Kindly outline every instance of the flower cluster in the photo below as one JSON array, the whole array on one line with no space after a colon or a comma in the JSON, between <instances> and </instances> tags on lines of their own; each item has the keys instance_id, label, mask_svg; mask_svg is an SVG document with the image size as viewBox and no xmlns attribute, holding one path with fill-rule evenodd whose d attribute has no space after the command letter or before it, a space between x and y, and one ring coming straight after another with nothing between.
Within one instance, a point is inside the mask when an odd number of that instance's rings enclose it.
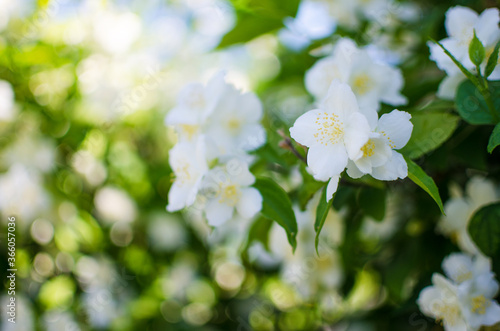
<instances>
[{"instance_id":1,"label":"flower cluster","mask_svg":"<svg viewBox=\"0 0 500 331\"><path fill-rule=\"evenodd\" d=\"M447 278L437 273L433 275L432 281L433 285L425 288L421 292L417 302L422 312L442 322L446 331L463 330L477 330L482 326L490 326L500 322L500 306L494 299L499 287L492 272L489 259L480 255L473 257L460 253L454 253L444 259L442 266Z\"/></svg>"},{"instance_id":2,"label":"flower cluster","mask_svg":"<svg viewBox=\"0 0 500 331\"><path fill-rule=\"evenodd\" d=\"M406 104L407 100L400 92L403 86L403 77L400 70L379 61L365 48L358 48L354 42L346 37L337 42L332 55L326 57L319 60L315 64L306 74L305 79L305 83L307 90L319 100L323 99L327 95L330 85L334 79L349 85L355 94L361 112L368 116L372 110L379 111L381 102L393 105L399 105Z\"/></svg>"},{"instance_id":3,"label":"flower cluster","mask_svg":"<svg viewBox=\"0 0 500 331\"><path fill-rule=\"evenodd\" d=\"M347 173L355 179L368 174L379 180L394 180L407 177L407 164L401 154L394 150L404 147L410 138L413 126L410 120L410 114L397 110L383 115L378 119L377 112L372 108L366 108L364 113L360 111L356 97L350 86L335 79L331 85L327 94L317 109L312 110L299 117L290 131L292 138L301 144L309 147L307 162L315 179L322 181L330 180L327 189L327 200L331 199L338 186L340 175L347 166Z\"/></svg>"},{"instance_id":4,"label":"flower cluster","mask_svg":"<svg viewBox=\"0 0 500 331\"><path fill-rule=\"evenodd\" d=\"M244 218L251 218L261 209L262 199L257 189L250 187L256 180L248 169L251 158L247 153L261 146L265 141L265 131L259 122L263 113L261 102L255 94L249 92L243 94L233 86L225 82L223 74L217 74L205 86L198 84L187 85L180 93L177 104L166 116L165 123L174 126L178 135L178 143L169 151L169 161L175 176L175 180L169 192L168 211L176 211L192 205L201 194L205 204L204 209L209 224L217 226L232 218L235 210Z\"/></svg>"},{"instance_id":5,"label":"flower cluster","mask_svg":"<svg viewBox=\"0 0 500 331\"><path fill-rule=\"evenodd\" d=\"M500 30L499 26L500 18L498 8L490 8L485 10L479 15L470 8L460 6L456 6L449 9L446 14L445 27L449 37L439 41L464 67L470 71L475 71L475 65L471 62L468 51L470 43L475 33L485 48L487 59L493 51L496 44L500 39ZM429 42L430 54L431 60L435 61L438 67L446 72L447 76L441 83L438 90L438 96L448 99L453 99L458 85L465 80L465 76L453 62L449 56L442 50L440 46ZM500 79L500 66L497 66L489 77L492 81ZM483 71L486 62L480 67Z\"/></svg>"}]
</instances>

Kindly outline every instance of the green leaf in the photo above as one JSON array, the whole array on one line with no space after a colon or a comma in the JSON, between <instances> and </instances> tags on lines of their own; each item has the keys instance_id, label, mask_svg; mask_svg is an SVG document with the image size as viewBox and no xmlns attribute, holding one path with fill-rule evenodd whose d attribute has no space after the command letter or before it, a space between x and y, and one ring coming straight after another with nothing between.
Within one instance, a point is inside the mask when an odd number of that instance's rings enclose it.
<instances>
[{"instance_id":1,"label":"green leaf","mask_svg":"<svg viewBox=\"0 0 500 331\"><path fill-rule=\"evenodd\" d=\"M279 185L269 178L261 177L263 178L258 178L253 186L258 189L262 196L263 200L263 204L261 214L265 217L275 221L284 228L287 234L288 240L294 251L296 247L297 223L290 199L287 194Z\"/></svg>"},{"instance_id":2,"label":"green leaf","mask_svg":"<svg viewBox=\"0 0 500 331\"><path fill-rule=\"evenodd\" d=\"M283 23L284 18L295 16L300 0L283 1L279 0L233 0L232 2L237 14L237 21L235 27L224 36L218 46L218 48L226 47L234 44L246 42L261 35L278 29L284 26Z\"/></svg>"},{"instance_id":3,"label":"green leaf","mask_svg":"<svg viewBox=\"0 0 500 331\"><path fill-rule=\"evenodd\" d=\"M493 51L489 57L487 63L485 70L484 76L485 78L489 77L494 70L498 63L499 52L500 48L500 41L498 41Z\"/></svg>"},{"instance_id":4,"label":"green leaf","mask_svg":"<svg viewBox=\"0 0 500 331\"><path fill-rule=\"evenodd\" d=\"M487 149L489 153L492 153L495 148L499 145L500 145L500 123L496 125L489 139Z\"/></svg>"},{"instance_id":5,"label":"green leaf","mask_svg":"<svg viewBox=\"0 0 500 331\"><path fill-rule=\"evenodd\" d=\"M468 81L464 81L457 89L456 102L457 110L461 117L467 122L474 125L485 124L496 124L496 122L492 116L483 97L480 92L472 82ZM500 115L500 81L493 81L488 83L489 91L492 95L493 102L497 113Z\"/></svg>"},{"instance_id":6,"label":"green leaf","mask_svg":"<svg viewBox=\"0 0 500 331\"><path fill-rule=\"evenodd\" d=\"M432 39L430 40L432 41L438 45L444 51L446 55L450 57L451 59L468 79L472 81L475 85L479 84L477 77L475 76L464 67L448 50L440 43Z\"/></svg>"},{"instance_id":7,"label":"green leaf","mask_svg":"<svg viewBox=\"0 0 500 331\"><path fill-rule=\"evenodd\" d=\"M477 66L478 66L484 61L485 55L485 49L483 45L479 39L477 38L475 30L474 31L474 35L472 40L469 45L469 57L473 64Z\"/></svg>"},{"instance_id":8,"label":"green leaf","mask_svg":"<svg viewBox=\"0 0 500 331\"><path fill-rule=\"evenodd\" d=\"M444 210L441 198L440 197L438 189L433 179L429 176L414 162L407 157L404 157L408 165L408 176L413 182L419 186L431 196L437 204L444 216Z\"/></svg>"},{"instance_id":9,"label":"green leaf","mask_svg":"<svg viewBox=\"0 0 500 331\"><path fill-rule=\"evenodd\" d=\"M363 188L360 192L358 199L358 203L360 207L366 215L370 216L376 220L380 221L384 218L385 214L386 200L386 189L368 188Z\"/></svg>"},{"instance_id":10,"label":"green leaf","mask_svg":"<svg viewBox=\"0 0 500 331\"><path fill-rule=\"evenodd\" d=\"M401 151L403 154L408 155L412 160L420 157L423 155L436 149L444 143L454 132L459 122L460 118L457 116L446 112L426 111L420 111L412 114L413 131L410 139L406 146Z\"/></svg>"},{"instance_id":11,"label":"green leaf","mask_svg":"<svg viewBox=\"0 0 500 331\"><path fill-rule=\"evenodd\" d=\"M493 257L500 254L500 201L483 207L477 211L472 217L469 223L468 229L471 237L478 247L485 255Z\"/></svg>"},{"instance_id":12,"label":"green leaf","mask_svg":"<svg viewBox=\"0 0 500 331\"><path fill-rule=\"evenodd\" d=\"M323 226L325 222L329 211L335 196L331 199L327 202L326 197L327 185L325 185L322 192L319 203L316 210L316 216L314 228L316 233L315 240L315 246L317 254L319 255L318 247L319 241L319 236Z\"/></svg>"}]
</instances>

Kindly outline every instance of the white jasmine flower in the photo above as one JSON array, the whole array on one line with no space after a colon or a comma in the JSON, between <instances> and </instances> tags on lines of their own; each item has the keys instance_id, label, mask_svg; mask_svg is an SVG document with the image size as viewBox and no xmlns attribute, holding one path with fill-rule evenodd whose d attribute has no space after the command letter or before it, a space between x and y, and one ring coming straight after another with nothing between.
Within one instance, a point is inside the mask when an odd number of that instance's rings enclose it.
<instances>
[{"instance_id":1,"label":"white jasmine flower","mask_svg":"<svg viewBox=\"0 0 500 331\"><path fill-rule=\"evenodd\" d=\"M498 198L495 187L492 182L480 177L474 177L467 183L466 190L466 195L453 197L446 202L444 206L446 215L441 218L437 226L437 230L443 234L451 237L457 241L457 245L465 252L472 254L479 254L480 252L468 233L468 226L471 216L479 209L483 206L497 200Z\"/></svg>"},{"instance_id":2,"label":"white jasmine flower","mask_svg":"<svg viewBox=\"0 0 500 331\"><path fill-rule=\"evenodd\" d=\"M490 326L500 322L500 307L498 303L492 299L498 291L499 286L495 280L493 274L489 273L480 275L461 284L458 288L458 297L461 307L463 316L472 330L477 330L482 326Z\"/></svg>"},{"instance_id":3,"label":"white jasmine flower","mask_svg":"<svg viewBox=\"0 0 500 331\"><path fill-rule=\"evenodd\" d=\"M433 274L432 279L433 286L426 287L421 292L417 301L420 310L426 315L433 317L438 321L442 321L445 331L468 331L466 323L459 303L457 286L452 283L440 274Z\"/></svg>"},{"instance_id":4,"label":"white jasmine flower","mask_svg":"<svg viewBox=\"0 0 500 331\"><path fill-rule=\"evenodd\" d=\"M445 27L449 37L439 41L453 56L469 70L475 70L475 65L471 62L468 52L469 45L473 37L475 31L478 38L486 49L486 60L492 52L496 43L500 40L500 29L498 24L500 20L498 8L490 8L485 10L479 15L470 8L460 6L456 6L449 9L446 14ZM430 49L430 59L436 62L437 66L446 72L452 79L445 80L441 83L440 90L440 96L444 98L454 99L456 88L465 77L451 59L439 46L429 41L428 45ZM495 80L500 79L500 68L498 65L488 79ZM483 70L486 64L485 60L482 66Z\"/></svg>"},{"instance_id":5,"label":"white jasmine flower","mask_svg":"<svg viewBox=\"0 0 500 331\"><path fill-rule=\"evenodd\" d=\"M474 331L478 330L483 326L489 326L500 322L500 307L496 301L492 300L498 291L498 285L491 270L490 260L482 256L471 257L460 253L455 253L443 259L443 269L452 281L438 274L434 274L432 280L434 285L423 289L417 302L421 311L425 314L433 317L438 321L442 320L446 330L455 330Z\"/></svg>"},{"instance_id":6,"label":"white jasmine flower","mask_svg":"<svg viewBox=\"0 0 500 331\"><path fill-rule=\"evenodd\" d=\"M307 163L310 168L315 179L325 181L331 179L327 191L327 199L331 198L337 187L340 174L346 167L349 157L356 157L363 146L369 141L370 127L365 116L359 112L357 101L351 89L347 84L334 81L331 85L328 95L318 109L314 109L299 117L290 131L291 137L299 143L308 147Z\"/></svg>"},{"instance_id":7,"label":"white jasmine flower","mask_svg":"<svg viewBox=\"0 0 500 331\"><path fill-rule=\"evenodd\" d=\"M169 192L167 210L171 212L180 210L194 203L203 177L208 170L206 159L206 154L204 138L200 136L195 143L185 142L180 142L169 151L169 163L175 176L175 179Z\"/></svg>"},{"instance_id":8,"label":"white jasmine flower","mask_svg":"<svg viewBox=\"0 0 500 331\"><path fill-rule=\"evenodd\" d=\"M209 151L209 158L214 158L226 155L232 155L253 150L259 147L265 142L266 138L264 129L260 123L263 115L262 103L254 93L248 92L243 94L231 85L227 85L208 121L206 131L208 141L214 148Z\"/></svg>"},{"instance_id":9,"label":"white jasmine flower","mask_svg":"<svg viewBox=\"0 0 500 331\"><path fill-rule=\"evenodd\" d=\"M0 121L9 121L13 119L14 115L14 94L11 84L5 81L0 80Z\"/></svg>"},{"instance_id":10,"label":"white jasmine flower","mask_svg":"<svg viewBox=\"0 0 500 331\"><path fill-rule=\"evenodd\" d=\"M491 260L482 255L477 255L473 257L469 255L461 253L452 253L443 260L442 266L445 274L457 284L459 284L463 282L485 274L491 274Z\"/></svg>"},{"instance_id":11,"label":"white jasmine flower","mask_svg":"<svg viewBox=\"0 0 500 331\"><path fill-rule=\"evenodd\" d=\"M226 87L223 74L217 74L204 86L198 83L188 84L181 90L177 99L177 105L169 112L165 118L165 124L174 126L179 135L180 141L194 141L202 132L202 130L208 118L213 112L221 95Z\"/></svg>"},{"instance_id":12,"label":"white jasmine flower","mask_svg":"<svg viewBox=\"0 0 500 331\"><path fill-rule=\"evenodd\" d=\"M357 99L361 112L366 113L373 109L378 110L381 102L394 105L406 104L407 100L400 92L403 86L403 78L400 70L396 68L375 61L366 49L359 49L351 39L344 38L337 43L334 50L333 55L319 60L315 64L306 74L305 79L306 89L319 100L324 98L332 81L337 79L342 82L350 85Z\"/></svg>"},{"instance_id":13,"label":"white jasmine flower","mask_svg":"<svg viewBox=\"0 0 500 331\"><path fill-rule=\"evenodd\" d=\"M358 153L349 161L347 169L349 176L355 178L359 178L365 174L369 174L375 178L381 180L395 180L398 178L405 178L407 175L407 165L402 155L394 150L404 147L411 137L413 126L410 120L411 116L409 113L397 110L393 110L392 112L381 116L368 141L362 147Z\"/></svg>"},{"instance_id":14,"label":"white jasmine flower","mask_svg":"<svg viewBox=\"0 0 500 331\"><path fill-rule=\"evenodd\" d=\"M248 169L248 165L240 161L232 160L224 166L218 166L209 171L206 176L203 185L203 191L206 199L205 214L210 225L214 226L218 226L233 218L235 209L239 215L246 219L252 218L262 207L262 197L257 189L250 187L255 181L255 178Z\"/></svg>"}]
</instances>

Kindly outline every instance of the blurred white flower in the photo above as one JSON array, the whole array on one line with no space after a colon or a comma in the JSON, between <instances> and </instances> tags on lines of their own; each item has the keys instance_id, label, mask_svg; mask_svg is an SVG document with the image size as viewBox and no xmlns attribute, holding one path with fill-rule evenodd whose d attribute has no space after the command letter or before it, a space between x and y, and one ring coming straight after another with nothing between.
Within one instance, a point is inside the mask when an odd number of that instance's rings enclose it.
<instances>
[{"instance_id":1,"label":"blurred white flower","mask_svg":"<svg viewBox=\"0 0 500 331\"><path fill-rule=\"evenodd\" d=\"M165 120L165 124L174 126L179 135L179 141L193 141L197 139L206 125L207 120L212 114L217 106L220 97L223 93L226 87L223 73L216 74L205 86L198 83L187 84L180 92L177 99L177 105L167 113Z\"/></svg>"},{"instance_id":2,"label":"blurred white flower","mask_svg":"<svg viewBox=\"0 0 500 331\"><path fill-rule=\"evenodd\" d=\"M206 205L204 210L209 224L213 226L219 226L232 218L235 211L243 218L248 219L256 215L262 209L262 196L258 190L250 186L255 182L255 178L248 169L248 165L241 161L237 161L233 159L224 166L218 166L212 169L206 174L202 187L202 193L207 200Z\"/></svg>"},{"instance_id":3,"label":"blurred white flower","mask_svg":"<svg viewBox=\"0 0 500 331\"><path fill-rule=\"evenodd\" d=\"M168 195L168 201L167 210L171 212L180 210L194 203L204 175L208 170L206 155L205 142L203 137L199 137L196 142L192 143L188 142L180 142L173 147L169 152L169 162L174 174L175 178Z\"/></svg>"},{"instance_id":4,"label":"blurred white flower","mask_svg":"<svg viewBox=\"0 0 500 331\"><path fill-rule=\"evenodd\" d=\"M425 315L430 316L442 322L446 331L464 331L468 330L465 320L461 312L461 309L458 297L458 288L442 275L434 274L432 278L433 286L426 287L421 292L417 302L419 308Z\"/></svg>"},{"instance_id":5,"label":"blurred white flower","mask_svg":"<svg viewBox=\"0 0 500 331\"><path fill-rule=\"evenodd\" d=\"M9 166L18 163L29 169L34 169L41 172L49 172L55 166L55 145L53 141L35 134L22 134L16 139L14 143L8 146L4 153L3 161Z\"/></svg>"},{"instance_id":6,"label":"blurred white flower","mask_svg":"<svg viewBox=\"0 0 500 331\"><path fill-rule=\"evenodd\" d=\"M285 20L286 28L280 31L279 36L280 40L288 47L295 50L299 50L308 45L313 40L324 38L332 34L336 28L336 24L333 18L327 13L327 4L322 2L307 0L300 3L295 19L289 18Z\"/></svg>"},{"instance_id":7,"label":"blurred white flower","mask_svg":"<svg viewBox=\"0 0 500 331\"><path fill-rule=\"evenodd\" d=\"M492 273L489 259L481 256L471 257L465 254L455 253L443 259L443 268L450 280L438 274L434 274L432 279L433 285L423 289L417 301L421 311L425 314L443 322L445 330L479 330L481 326L490 326L500 322L500 306L493 299L498 291L499 286Z\"/></svg>"},{"instance_id":8,"label":"blurred white flower","mask_svg":"<svg viewBox=\"0 0 500 331\"><path fill-rule=\"evenodd\" d=\"M325 181L331 179L328 185L327 194L328 200L332 197L337 188L339 177L347 165L349 158L357 158L360 150L368 142L370 135L370 126L368 120L359 110L355 95L348 85L335 80L331 85L327 96L320 105L318 109L311 110L297 119L294 125L290 130L291 137L299 143L308 147L307 162L315 179ZM378 115L373 111L375 119Z\"/></svg>"},{"instance_id":9,"label":"blurred white flower","mask_svg":"<svg viewBox=\"0 0 500 331\"><path fill-rule=\"evenodd\" d=\"M74 154L71 161L72 165L76 172L83 176L88 183L92 186L97 186L103 183L107 176L107 170L105 166L102 161L98 160L91 152L85 150L81 150Z\"/></svg>"},{"instance_id":10,"label":"blurred white flower","mask_svg":"<svg viewBox=\"0 0 500 331\"><path fill-rule=\"evenodd\" d=\"M281 279L286 283L290 284L304 297L309 299L324 295L328 295L329 291L336 290L342 283L344 275L341 259L336 249L341 243L343 239L343 223L341 215L334 210L330 210L321 233L320 242L318 247L319 257L315 250L315 238L314 225L317 206L321 196L321 192L317 192L307 205L305 211L300 211L299 207L294 207L298 227L297 248L294 254L283 228L274 224L269 232L269 246L270 252L266 252L262 257L253 255L258 263L281 261ZM253 254L258 253L254 248Z\"/></svg>"},{"instance_id":11,"label":"blurred white flower","mask_svg":"<svg viewBox=\"0 0 500 331\"><path fill-rule=\"evenodd\" d=\"M231 86L228 86L224 93L220 98L217 107L213 113L207 126L207 138L215 148L211 154L211 158L220 157L226 155L237 155L254 150L262 145L265 141L266 137L264 129L260 123L263 115L262 105L256 94L249 92L243 94Z\"/></svg>"},{"instance_id":12,"label":"blurred white flower","mask_svg":"<svg viewBox=\"0 0 500 331\"><path fill-rule=\"evenodd\" d=\"M38 173L30 170L23 165L19 164L15 164L10 167L8 171L0 176L0 209L4 215L14 215L19 216L22 220L22 224L29 225L43 211L49 207L50 200L49 196L44 189L42 185L42 179Z\"/></svg>"},{"instance_id":13,"label":"blurred white flower","mask_svg":"<svg viewBox=\"0 0 500 331\"><path fill-rule=\"evenodd\" d=\"M444 271L447 277L457 284L463 283L463 282L477 277L481 275L486 275L491 274L491 263L490 259L482 255L471 256L463 253L452 253L443 260L442 265Z\"/></svg>"},{"instance_id":14,"label":"blurred white flower","mask_svg":"<svg viewBox=\"0 0 500 331\"><path fill-rule=\"evenodd\" d=\"M380 180L395 180L399 178L404 179L407 175L407 165L402 155L394 150L404 147L411 137L413 126L410 120L411 116L409 113L397 110L393 110L392 112L381 116L369 139L360 150L357 155L352 157L347 166L347 173L353 178L360 178L365 174L369 174L373 177Z\"/></svg>"},{"instance_id":15,"label":"blurred white flower","mask_svg":"<svg viewBox=\"0 0 500 331\"><path fill-rule=\"evenodd\" d=\"M459 6L451 7L446 13L445 27L449 37L439 41L453 56L469 70L475 70L475 65L470 61L468 50L475 31L478 38L484 46L486 51L486 60L493 51L495 45L500 39L500 29L499 24L500 18L498 8L490 8L485 10L479 15L470 8ZM447 76L454 77L450 80L445 78L441 84L439 90L439 95L444 98L454 99L457 85L466 78L465 77L451 59L439 46L429 41L428 45L430 49L430 59L436 62L437 66L446 72ZM498 65L489 78L492 80L496 80L500 79L500 67ZM481 66L484 71L486 61Z\"/></svg>"},{"instance_id":16,"label":"blurred white flower","mask_svg":"<svg viewBox=\"0 0 500 331\"><path fill-rule=\"evenodd\" d=\"M15 114L14 101L14 92L11 85L6 81L0 79L0 121L9 121L13 119Z\"/></svg>"},{"instance_id":17,"label":"blurred white flower","mask_svg":"<svg viewBox=\"0 0 500 331\"><path fill-rule=\"evenodd\" d=\"M93 17L94 38L104 50L110 53L115 54L125 53L139 37L141 32L141 20L137 15L131 12L117 12L109 10L103 10L103 11L96 13Z\"/></svg>"},{"instance_id":18,"label":"blurred white flower","mask_svg":"<svg viewBox=\"0 0 500 331\"><path fill-rule=\"evenodd\" d=\"M97 191L94 198L94 203L98 213L104 221L113 223L114 222L123 222L128 223L134 221L137 216L137 208L134 201L124 190L114 187L106 186Z\"/></svg>"},{"instance_id":19,"label":"blurred white flower","mask_svg":"<svg viewBox=\"0 0 500 331\"><path fill-rule=\"evenodd\" d=\"M484 178L476 176L470 179L466 186L466 196L456 196L451 198L445 203L444 207L446 215L441 218L437 226L439 232L456 240L459 247L462 251L472 254L480 254L480 251L472 240L468 232L468 226L471 216L479 209L483 206L497 200L498 196L494 184L490 181Z\"/></svg>"},{"instance_id":20,"label":"blurred white flower","mask_svg":"<svg viewBox=\"0 0 500 331\"><path fill-rule=\"evenodd\" d=\"M375 61L367 50L358 48L354 42L346 37L337 42L332 55L319 60L307 72L305 78L306 89L319 100L323 99L326 95L332 81L336 79L343 83L350 85L358 101L359 107L361 112L366 114L372 110L379 110L381 102L393 105L397 105L406 104L407 100L400 92L404 83L401 71L397 68L384 64Z\"/></svg>"}]
</instances>

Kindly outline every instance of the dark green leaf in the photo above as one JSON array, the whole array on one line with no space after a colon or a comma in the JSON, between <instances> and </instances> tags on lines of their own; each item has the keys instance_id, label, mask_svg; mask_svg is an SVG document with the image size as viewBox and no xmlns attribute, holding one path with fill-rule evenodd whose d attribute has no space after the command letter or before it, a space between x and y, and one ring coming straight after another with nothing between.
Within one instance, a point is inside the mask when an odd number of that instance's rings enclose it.
<instances>
[{"instance_id":1,"label":"dark green leaf","mask_svg":"<svg viewBox=\"0 0 500 331\"><path fill-rule=\"evenodd\" d=\"M492 153L495 148L499 145L500 145L500 123L496 125L490 137L488 144L487 149L489 153Z\"/></svg>"},{"instance_id":2,"label":"dark green leaf","mask_svg":"<svg viewBox=\"0 0 500 331\"><path fill-rule=\"evenodd\" d=\"M481 208L473 215L469 223L468 230L473 240L481 251L486 255L493 257L500 254L500 204L499 202L491 204Z\"/></svg>"},{"instance_id":3,"label":"dark green leaf","mask_svg":"<svg viewBox=\"0 0 500 331\"><path fill-rule=\"evenodd\" d=\"M444 212L442 201L440 197L438 189L433 179L429 176L414 162L407 157L404 157L408 165L408 176L413 182L419 186L431 196L437 204L443 214Z\"/></svg>"},{"instance_id":4,"label":"dark green leaf","mask_svg":"<svg viewBox=\"0 0 500 331\"><path fill-rule=\"evenodd\" d=\"M359 206L363 210L366 215L370 216L376 220L380 221L384 218L385 214L385 210L386 190L382 189L372 188L363 188L360 192L358 199Z\"/></svg>"},{"instance_id":5,"label":"dark green leaf","mask_svg":"<svg viewBox=\"0 0 500 331\"><path fill-rule=\"evenodd\" d=\"M500 48L500 41L498 41L493 51L489 57L487 63L485 70L484 77L489 77L494 70L498 63L499 52Z\"/></svg>"},{"instance_id":6,"label":"dark green leaf","mask_svg":"<svg viewBox=\"0 0 500 331\"><path fill-rule=\"evenodd\" d=\"M256 180L254 187L258 189L262 196L263 200L263 204L261 212L263 216L275 221L285 229L289 242L295 251L296 245L297 223L290 199L285 191L276 183L271 179L262 177Z\"/></svg>"},{"instance_id":7,"label":"dark green leaf","mask_svg":"<svg viewBox=\"0 0 500 331\"><path fill-rule=\"evenodd\" d=\"M469 45L469 57L472 63L478 66L484 61L485 55L485 50L483 45L476 35L476 33L474 30L474 35Z\"/></svg>"},{"instance_id":8,"label":"dark green leaf","mask_svg":"<svg viewBox=\"0 0 500 331\"><path fill-rule=\"evenodd\" d=\"M233 0L233 5L236 11L237 17L237 21L235 27L224 36L218 46L218 48L226 47L234 44L246 42L261 35L278 29L282 27L284 18L295 16L300 0L294 0L288 1L272 0Z\"/></svg>"},{"instance_id":9,"label":"dark green leaf","mask_svg":"<svg viewBox=\"0 0 500 331\"><path fill-rule=\"evenodd\" d=\"M452 135L456 128L459 122L459 117L449 113L444 112L424 111L420 111L412 114L413 131L410 139L406 146L400 151L404 154L407 155L412 159L418 158L427 153L436 149Z\"/></svg>"},{"instance_id":10,"label":"dark green leaf","mask_svg":"<svg viewBox=\"0 0 500 331\"><path fill-rule=\"evenodd\" d=\"M496 124L496 123L492 116L482 95L473 83L469 81L465 81L457 88L456 102L457 110L462 118L468 123L477 125L480 124ZM492 97L496 111L500 114L500 81L488 82L489 87L489 91L492 95Z\"/></svg>"},{"instance_id":11,"label":"dark green leaf","mask_svg":"<svg viewBox=\"0 0 500 331\"><path fill-rule=\"evenodd\" d=\"M319 203L316 210L316 214L315 225L314 225L316 233L315 240L315 246L317 254L319 255L318 248L319 240L319 236L326 219L331 206L334 199L334 197L328 201L326 199L327 184L324 188L323 188Z\"/></svg>"}]
</instances>

